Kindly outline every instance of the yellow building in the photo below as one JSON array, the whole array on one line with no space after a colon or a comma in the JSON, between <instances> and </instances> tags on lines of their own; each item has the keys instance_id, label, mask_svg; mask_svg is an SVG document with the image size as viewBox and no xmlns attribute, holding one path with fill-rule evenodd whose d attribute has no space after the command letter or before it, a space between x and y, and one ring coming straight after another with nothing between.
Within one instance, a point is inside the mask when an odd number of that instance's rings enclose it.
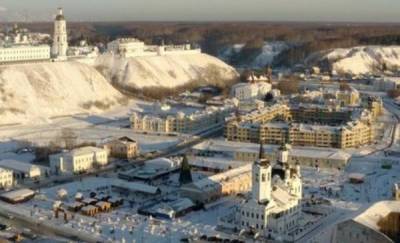
<instances>
[{"instance_id":1,"label":"yellow building","mask_svg":"<svg viewBox=\"0 0 400 243\"><path fill-rule=\"evenodd\" d=\"M344 148L356 147L372 143L374 138L374 134L373 123L376 116L380 114L379 108L379 104L374 103L375 111L358 108L351 109L346 107L342 108L338 107L334 108L324 107L317 105L293 105L290 107L284 104L277 105L253 112L245 116L230 119L225 125L225 136L227 140L232 141L274 144L290 143L294 145L305 146Z\"/></svg>"},{"instance_id":2,"label":"yellow building","mask_svg":"<svg viewBox=\"0 0 400 243\"><path fill-rule=\"evenodd\" d=\"M130 138L125 136L118 139L113 140L106 143L103 146L108 152L110 156L117 158L126 159L130 159L135 157L139 155L139 150L138 145L136 141Z\"/></svg>"}]
</instances>

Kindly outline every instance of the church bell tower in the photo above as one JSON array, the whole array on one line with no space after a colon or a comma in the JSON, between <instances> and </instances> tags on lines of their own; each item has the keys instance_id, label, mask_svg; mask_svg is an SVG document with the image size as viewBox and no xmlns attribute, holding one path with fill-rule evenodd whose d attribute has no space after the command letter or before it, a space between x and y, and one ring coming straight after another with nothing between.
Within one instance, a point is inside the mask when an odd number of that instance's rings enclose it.
<instances>
[{"instance_id":1,"label":"church bell tower","mask_svg":"<svg viewBox=\"0 0 400 243\"><path fill-rule=\"evenodd\" d=\"M54 23L54 34L53 39L52 54L53 58L62 59L66 59L67 57L68 44L67 33L67 29L65 17L64 17L62 8L59 8Z\"/></svg>"}]
</instances>

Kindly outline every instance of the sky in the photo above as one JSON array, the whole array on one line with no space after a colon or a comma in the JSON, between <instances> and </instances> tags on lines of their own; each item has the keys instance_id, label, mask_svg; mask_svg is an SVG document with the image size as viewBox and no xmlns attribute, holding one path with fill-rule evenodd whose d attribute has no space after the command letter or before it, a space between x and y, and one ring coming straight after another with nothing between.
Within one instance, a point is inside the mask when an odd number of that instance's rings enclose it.
<instances>
[{"instance_id":1,"label":"sky","mask_svg":"<svg viewBox=\"0 0 400 243\"><path fill-rule=\"evenodd\" d=\"M75 21L305 21L344 22L393 22L400 23L400 0L0 0L0 21L36 21L51 20L57 7L63 7L68 20Z\"/></svg>"}]
</instances>

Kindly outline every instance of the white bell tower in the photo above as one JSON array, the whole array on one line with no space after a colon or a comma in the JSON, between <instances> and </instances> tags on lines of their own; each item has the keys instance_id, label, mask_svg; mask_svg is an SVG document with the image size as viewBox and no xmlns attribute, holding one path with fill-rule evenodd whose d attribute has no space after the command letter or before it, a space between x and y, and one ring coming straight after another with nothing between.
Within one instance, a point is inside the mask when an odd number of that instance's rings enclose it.
<instances>
[{"instance_id":1,"label":"white bell tower","mask_svg":"<svg viewBox=\"0 0 400 243\"><path fill-rule=\"evenodd\" d=\"M68 44L67 33L66 21L64 16L63 13L63 9L59 7L58 12L58 13L55 18L54 25L54 33L52 51L52 55L54 58L61 59L66 59L67 57Z\"/></svg>"},{"instance_id":2,"label":"white bell tower","mask_svg":"<svg viewBox=\"0 0 400 243\"><path fill-rule=\"evenodd\" d=\"M269 161L264 158L264 153L262 143L260 146L260 152L259 159L254 162L252 169L252 199L260 203L263 203L271 201L272 188L272 168Z\"/></svg>"}]
</instances>

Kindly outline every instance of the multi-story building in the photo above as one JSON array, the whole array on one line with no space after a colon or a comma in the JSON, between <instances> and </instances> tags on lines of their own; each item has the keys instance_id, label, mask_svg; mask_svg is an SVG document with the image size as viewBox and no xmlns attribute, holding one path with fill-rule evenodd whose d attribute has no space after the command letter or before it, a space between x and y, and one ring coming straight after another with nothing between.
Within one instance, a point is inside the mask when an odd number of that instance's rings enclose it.
<instances>
[{"instance_id":1,"label":"multi-story building","mask_svg":"<svg viewBox=\"0 0 400 243\"><path fill-rule=\"evenodd\" d=\"M216 140L207 140L193 147L192 150L193 155L213 161L220 158L227 161L236 161L251 162L257 160L259 153L259 149L257 144L253 143L247 143ZM351 154L345 152L340 149L328 148L297 148L290 146L286 146L289 152L288 159L288 163L292 165L298 163L302 166L309 166L313 167L317 165L322 168L344 168L351 158ZM263 145L265 157L271 161L275 161L279 158L276 157L276 151L282 145Z\"/></svg>"},{"instance_id":2,"label":"multi-story building","mask_svg":"<svg viewBox=\"0 0 400 243\"><path fill-rule=\"evenodd\" d=\"M156 115L150 114L146 115L141 115L137 113L133 113L130 119L132 130L155 132L163 132L170 133L168 132L189 133L203 130L212 126L220 124L224 122L226 117L233 111L232 107L225 107L207 107L205 110L197 111L191 114L186 114L182 112L178 112L174 114L160 114Z\"/></svg>"},{"instance_id":3,"label":"multi-story building","mask_svg":"<svg viewBox=\"0 0 400 243\"><path fill-rule=\"evenodd\" d=\"M105 143L103 146L109 153L110 156L117 158L126 159L130 159L135 157L138 156L139 152L138 143L134 140L130 138L125 136L117 139L115 139Z\"/></svg>"},{"instance_id":4,"label":"multi-story building","mask_svg":"<svg viewBox=\"0 0 400 243\"><path fill-rule=\"evenodd\" d=\"M267 93L271 91L272 87L273 86L269 83L265 82L257 82L253 83L239 83L233 86L231 90L232 96L236 98L241 101L250 100L259 98L263 98Z\"/></svg>"},{"instance_id":5,"label":"multi-story building","mask_svg":"<svg viewBox=\"0 0 400 243\"><path fill-rule=\"evenodd\" d=\"M182 54L201 53L201 49L192 49L191 44L177 45L161 45L157 46L153 45L147 45L143 42L135 38L121 38L113 41L107 44L107 51L115 55L118 55L125 58L145 56L162 56L172 54Z\"/></svg>"},{"instance_id":6,"label":"multi-story building","mask_svg":"<svg viewBox=\"0 0 400 243\"><path fill-rule=\"evenodd\" d=\"M233 141L275 144L290 143L294 145L323 147L346 148L361 146L372 142L375 136L373 126L373 122L375 117L370 110L359 108L355 108L339 107L333 108L311 105L297 105L276 104L276 105L252 112L245 116L237 117L229 119L225 126L225 136L228 140ZM376 110L380 106L377 105ZM376 114L380 114L378 110Z\"/></svg>"},{"instance_id":7,"label":"multi-story building","mask_svg":"<svg viewBox=\"0 0 400 243\"><path fill-rule=\"evenodd\" d=\"M79 173L86 172L96 167L97 166L101 167L107 165L108 161L108 157L107 150L95 147L87 146L89 147L84 147L75 149L70 151L52 155L49 156L50 164L51 169L53 173Z\"/></svg>"},{"instance_id":8,"label":"multi-story building","mask_svg":"<svg viewBox=\"0 0 400 243\"><path fill-rule=\"evenodd\" d=\"M13 183L14 183L13 172L12 170L4 169L5 168L0 168L0 187L1 189L5 188L9 188L12 187Z\"/></svg>"},{"instance_id":9,"label":"multi-story building","mask_svg":"<svg viewBox=\"0 0 400 243\"><path fill-rule=\"evenodd\" d=\"M5 45L0 48L0 64L12 63L19 62L39 61L46 60L50 60L50 47L47 45Z\"/></svg>"}]
</instances>

